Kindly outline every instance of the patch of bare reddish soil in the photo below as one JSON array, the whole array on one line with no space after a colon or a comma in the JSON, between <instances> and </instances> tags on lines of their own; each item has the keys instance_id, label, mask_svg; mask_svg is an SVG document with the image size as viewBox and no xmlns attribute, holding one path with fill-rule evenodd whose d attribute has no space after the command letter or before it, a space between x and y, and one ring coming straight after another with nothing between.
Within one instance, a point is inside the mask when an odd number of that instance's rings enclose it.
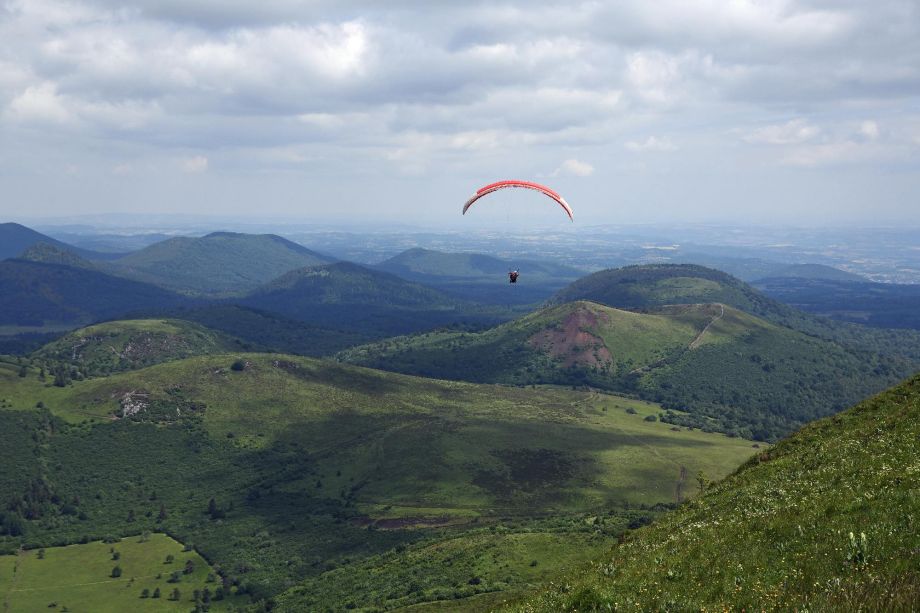
<instances>
[{"instance_id":1,"label":"patch of bare reddish soil","mask_svg":"<svg viewBox=\"0 0 920 613\"><path fill-rule=\"evenodd\" d=\"M553 357L562 360L564 367L578 366L599 367L609 365L612 361L612 355L601 338L587 331L601 323L609 323L609 317L603 313L596 313L586 308L578 308L567 315L560 325L540 331L528 339L529 346L537 350L547 353Z\"/></svg>"}]
</instances>

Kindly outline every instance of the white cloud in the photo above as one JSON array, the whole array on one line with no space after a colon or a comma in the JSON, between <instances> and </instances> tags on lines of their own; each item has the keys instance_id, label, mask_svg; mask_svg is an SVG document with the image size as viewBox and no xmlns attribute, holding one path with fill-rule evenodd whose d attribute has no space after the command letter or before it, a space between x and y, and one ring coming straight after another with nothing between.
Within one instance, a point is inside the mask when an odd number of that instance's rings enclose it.
<instances>
[{"instance_id":1,"label":"white cloud","mask_svg":"<svg viewBox=\"0 0 920 613\"><path fill-rule=\"evenodd\" d=\"M209 162L207 157L199 155L182 160L181 165L183 172L191 174L197 174L206 172L208 170Z\"/></svg>"},{"instance_id":2,"label":"white cloud","mask_svg":"<svg viewBox=\"0 0 920 613\"><path fill-rule=\"evenodd\" d=\"M795 119L782 124L769 125L752 131L744 136L744 140L750 143L774 145L786 145L803 143L813 139L821 133L819 128L802 119Z\"/></svg>"},{"instance_id":3,"label":"white cloud","mask_svg":"<svg viewBox=\"0 0 920 613\"><path fill-rule=\"evenodd\" d=\"M880 130L878 124L874 121L869 120L861 122L859 131L861 135L868 139L874 140L880 137Z\"/></svg>"},{"instance_id":4,"label":"white cloud","mask_svg":"<svg viewBox=\"0 0 920 613\"><path fill-rule=\"evenodd\" d=\"M586 177L592 175L595 170L594 166L589 163L575 159L567 159L553 172L551 176L555 176L559 174L567 174L580 177Z\"/></svg>"},{"instance_id":5,"label":"white cloud","mask_svg":"<svg viewBox=\"0 0 920 613\"><path fill-rule=\"evenodd\" d=\"M624 144L625 148L634 152L671 152L675 151L679 148L667 137L661 138L654 136L649 136L643 141L629 141Z\"/></svg>"},{"instance_id":6,"label":"white cloud","mask_svg":"<svg viewBox=\"0 0 920 613\"><path fill-rule=\"evenodd\" d=\"M58 94L56 85L51 82L46 82L29 87L10 102L6 114L17 121L26 122L45 122L63 124L71 122L73 118L62 97Z\"/></svg>"}]
</instances>

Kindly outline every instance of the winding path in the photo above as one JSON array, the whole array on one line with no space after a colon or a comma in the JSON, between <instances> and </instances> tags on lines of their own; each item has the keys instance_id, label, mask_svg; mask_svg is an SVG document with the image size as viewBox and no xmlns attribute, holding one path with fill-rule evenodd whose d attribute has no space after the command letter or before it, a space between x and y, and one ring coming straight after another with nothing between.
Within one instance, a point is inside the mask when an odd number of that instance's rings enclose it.
<instances>
[{"instance_id":1,"label":"winding path","mask_svg":"<svg viewBox=\"0 0 920 613\"><path fill-rule=\"evenodd\" d=\"M720 311L719 315L713 317L713 318L703 329L691 343L688 347L689 350L694 350L701 344L704 336L713 324L724 316L724 305L719 302Z\"/></svg>"}]
</instances>

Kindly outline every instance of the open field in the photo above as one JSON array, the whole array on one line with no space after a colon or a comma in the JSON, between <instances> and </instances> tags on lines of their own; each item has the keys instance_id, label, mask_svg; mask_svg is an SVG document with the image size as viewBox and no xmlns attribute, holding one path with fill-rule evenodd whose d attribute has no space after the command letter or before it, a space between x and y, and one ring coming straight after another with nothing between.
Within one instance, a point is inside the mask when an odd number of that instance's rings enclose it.
<instances>
[{"instance_id":1,"label":"open field","mask_svg":"<svg viewBox=\"0 0 920 613\"><path fill-rule=\"evenodd\" d=\"M147 530L167 530L221 566L228 578L258 600L301 584L300 591L285 596L293 611L325 594L346 594L358 576L390 577L356 600L355 606L393 606L524 588L597 553L628 526L646 524L662 507L695 494L694 476L700 471L712 479L726 475L753 453L752 442L651 421L662 411L656 404L596 392L549 386L517 387L430 380L306 358L273 354L225 354L193 357L59 387L39 380L33 367L22 378L15 360L0 366L0 414L3 448L26 463L0 480L0 495L16 502L6 524L21 535L0 536L0 545L10 551L24 541L34 548ZM428 566L425 559L453 542L452 564ZM507 553L486 554L497 534L508 541Z\"/></svg>"},{"instance_id":2,"label":"open field","mask_svg":"<svg viewBox=\"0 0 920 613\"><path fill-rule=\"evenodd\" d=\"M152 534L145 540L137 536L110 543L97 542L36 550L24 550L15 555L0 556L0 604L5 612L49 610L94 613L134 611L188 611L195 606L194 592L208 590L212 611L225 611L242 602L228 591L226 596L219 580L205 560L194 551L184 551L183 545L163 534ZM117 577L111 576L116 565L123 572ZM180 599L171 598L175 589L180 590ZM178 573L178 581L170 582L174 572ZM220 587L220 600L213 599ZM166 563L167 556L173 556L173 561ZM148 597L141 595L148 589ZM153 597L158 588L159 597Z\"/></svg>"}]
</instances>

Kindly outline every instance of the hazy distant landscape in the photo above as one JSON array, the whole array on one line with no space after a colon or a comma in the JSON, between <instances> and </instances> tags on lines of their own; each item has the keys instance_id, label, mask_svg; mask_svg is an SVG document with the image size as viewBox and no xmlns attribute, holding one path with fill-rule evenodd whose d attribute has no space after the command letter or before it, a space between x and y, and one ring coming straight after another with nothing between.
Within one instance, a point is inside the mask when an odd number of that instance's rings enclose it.
<instances>
[{"instance_id":1,"label":"hazy distant landscape","mask_svg":"<svg viewBox=\"0 0 920 613\"><path fill-rule=\"evenodd\" d=\"M281 610L390 609L437 602L488 610L513 601L553 609L569 607L566 594L530 595L533 586L595 560L633 529L692 512L686 503L750 458L773 458L769 445L819 419L895 384L920 369L919 295L914 285L872 282L857 273L805 260L732 257L727 246L699 256L705 267L622 247L610 236L612 261L631 253L643 263L598 270L571 266L546 255L567 248L566 238L549 235L517 257L521 239L475 242L501 251L436 251L457 246L441 236L391 231L359 241L379 250L376 261L350 262L336 251L333 233L317 248L265 233L215 232L163 239L117 255L76 247L21 225L4 224L3 243L23 250L1 262L0 412L7 470L0 487L9 504L0 517L0 563L12 566L0 584L13 611L42 601L24 588L41 566L96 564L105 543L124 551L124 567L147 578L135 587L144 606L188 606L221 610L259 609L269 603ZM192 573L159 570L169 544L147 545L150 535L164 534L192 551ZM78 605L107 599L103 588L83 594L76 578L72 588L60 584L44 598ZM586 583L586 602L602 602L620 583ZM754 284L712 268L714 262L735 264ZM505 270L519 267L527 284L508 285ZM702 604L708 598L688 589L679 596ZM900 271L884 249L872 257ZM118 249L140 244L129 234Z\"/></svg>"},{"instance_id":2,"label":"hazy distant landscape","mask_svg":"<svg viewBox=\"0 0 920 613\"><path fill-rule=\"evenodd\" d=\"M920 605L920 82L920 4L902 0L811 0L496 2L0 0L0 613L304 613L609 613L631 611L916 611Z\"/></svg>"}]
</instances>

